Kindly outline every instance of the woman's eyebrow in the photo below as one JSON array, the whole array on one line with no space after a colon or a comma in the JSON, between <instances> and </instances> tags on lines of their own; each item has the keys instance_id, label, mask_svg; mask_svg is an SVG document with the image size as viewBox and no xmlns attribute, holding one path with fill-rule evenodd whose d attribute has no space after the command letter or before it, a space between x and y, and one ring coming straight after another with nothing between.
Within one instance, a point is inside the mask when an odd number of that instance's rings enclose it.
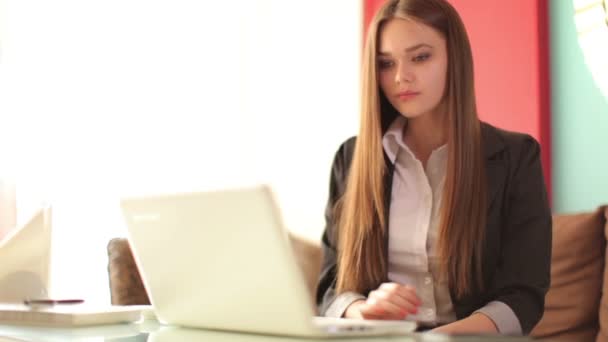
<instances>
[{"instance_id":1,"label":"woman's eyebrow","mask_svg":"<svg viewBox=\"0 0 608 342\"><path fill-rule=\"evenodd\" d=\"M413 51L417 50L423 47L434 48L430 45L425 43L421 43L409 47L405 49L405 52L409 53ZM380 56L389 56L391 52L381 51L377 54Z\"/></svg>"}]
</instances>

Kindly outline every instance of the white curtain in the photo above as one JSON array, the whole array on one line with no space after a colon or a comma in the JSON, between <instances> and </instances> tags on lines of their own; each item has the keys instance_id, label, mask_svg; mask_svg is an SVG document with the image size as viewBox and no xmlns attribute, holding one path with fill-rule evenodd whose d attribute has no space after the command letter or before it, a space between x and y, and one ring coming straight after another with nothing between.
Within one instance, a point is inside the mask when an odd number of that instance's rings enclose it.
<instances>
[{"instance_id":1,"label":"white curtain","mask_svg":"<svg viewBox=\"0 0 608 342\"><path fill-rule=\"evenodd\" d=\"M0 241L9 231L15 227L16 223L16 212L15 191L14 182L6 178L0 178Z\"/></svg>"},{"instance_id":2,"label":"white curtain","mask_svg":"<svg viewBox=\"0 0 608 342\"><path fill-rule=\"evenodd\" d=\"M57 296L80 297L105 303L109 302L105 247L111 237L126 235L118 207L120 196L147 193L193 191L265 182L274 186L289 229L315 240L321 235L330 163L338 143L357 132L361 5L351 0L324 1L264 0L219 1L155 0L0 0L0 166L14 174L17 192L17 221L22 221L43 201L53 206L53 239L52 292Z\"/></svg>"}]
</instances>

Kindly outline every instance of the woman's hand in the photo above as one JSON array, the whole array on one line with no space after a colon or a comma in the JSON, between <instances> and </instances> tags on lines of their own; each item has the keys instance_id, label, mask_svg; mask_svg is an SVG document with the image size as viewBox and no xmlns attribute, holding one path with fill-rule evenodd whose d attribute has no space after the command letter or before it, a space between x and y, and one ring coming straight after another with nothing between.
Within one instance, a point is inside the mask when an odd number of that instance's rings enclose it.
<instances>
[{"instance_id":1,"label":"woman's hand","mask_svg":"<svg viewBox=\"0 0 608 342\"><path fill-rule=\"evenodd\" d=\"M421 301L418 297L414 288L408 285L402 285L395 283L383 283L379 288L370 292L367 300L359 300L354 302L346 309L344 317L349 318L377 319L380 320L401 320L406 318L410 314L416 314L421 303Z\"/></svg>"}]
</instances>

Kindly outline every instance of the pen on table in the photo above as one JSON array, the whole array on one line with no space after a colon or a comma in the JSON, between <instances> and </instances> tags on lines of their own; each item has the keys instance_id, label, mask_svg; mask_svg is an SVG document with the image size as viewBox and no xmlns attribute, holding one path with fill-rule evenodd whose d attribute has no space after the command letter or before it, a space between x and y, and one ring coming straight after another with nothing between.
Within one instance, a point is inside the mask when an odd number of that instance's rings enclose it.
<instances>
[{"instance_id":1,"label":"pen on table","mask_svg":"<svg viewBox=\"0 0 608 342\"><path fill-rule=\"evenodd\" d=\"M84 300L82 299L26 299L25 301L24 299L24 304L28 306L46 306L63 305L80 304L84 302Z\"/></svg>"}]
</instances>

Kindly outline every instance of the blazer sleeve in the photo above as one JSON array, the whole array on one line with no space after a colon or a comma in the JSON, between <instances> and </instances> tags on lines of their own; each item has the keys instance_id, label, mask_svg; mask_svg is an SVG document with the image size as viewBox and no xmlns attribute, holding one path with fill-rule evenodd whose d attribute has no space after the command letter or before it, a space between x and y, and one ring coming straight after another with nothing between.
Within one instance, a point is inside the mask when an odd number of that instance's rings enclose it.
<instances>
[{"instance_id":1,"label":"blazer sleeve","mask_svg":"<svg viewBox=\"0 0 608 342\"><path fill-rule=\"evenodd\" d=\"M345 190L347 173L350 166L355 139L351 138L342 144L336 153L332 164L329 185L329 196L325 211L326 226L322 236L321 246L322 250L322 262L320 274L317 285L316 298L317 308L320 315L324 315L332 303L336 298L336 293L335 289L337 272L337 241L336 231L337 229L334 218L334 208L336 203L343 194Z\"/></svg>"},{"instance_id":2,"label":"blazer sleeve","mask_svg":"<svg viewBox=\"0 0 608 342\"><path fill-rule=\"evenodd\" d=\"M497 269L492 287L495 291L494 300L503 302L511 308L519 320L524 334L528 334L543 316L545 295L550 284L551 243L552 239L552 218L542 171L540 156L540 147L537 141L529 136L520 135L513 147L511 178L507 189L504 218L501 259Z\"/></svg>"}]
</instances>

